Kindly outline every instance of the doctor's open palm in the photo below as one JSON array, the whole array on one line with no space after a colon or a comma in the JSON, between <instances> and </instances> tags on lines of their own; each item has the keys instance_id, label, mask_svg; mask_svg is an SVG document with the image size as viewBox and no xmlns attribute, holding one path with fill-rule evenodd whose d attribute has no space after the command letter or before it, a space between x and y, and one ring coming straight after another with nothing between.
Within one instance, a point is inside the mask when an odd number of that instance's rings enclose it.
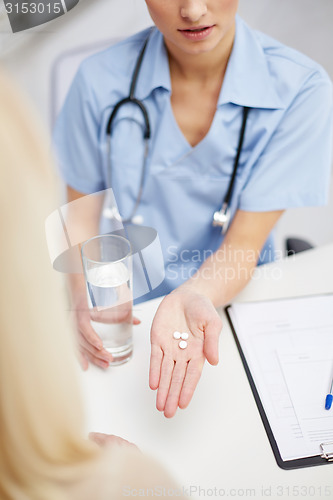
<instances>
[{"instance_id":1,"label":"doctor's open palm","mask_svg":"<svg viewBox=\"0 0 333 500\"><path fill-rule=\"evenodd\" d=\"M186 408L190 402L201 375L205 359L212 365L216 365L219 359L218 352L219 335L222 327L222 322L211 301L205 296L183 286L166 296L161 303L156 313L151 330L151 353L149 382L150 388L157 391L156 406L159 411L163 411L165 416L169 418L175 415L177 408ZM187 347L182 350L179 346L179 341L172 336L175 331L188 333Z\"/></svg>"}]
</instances>

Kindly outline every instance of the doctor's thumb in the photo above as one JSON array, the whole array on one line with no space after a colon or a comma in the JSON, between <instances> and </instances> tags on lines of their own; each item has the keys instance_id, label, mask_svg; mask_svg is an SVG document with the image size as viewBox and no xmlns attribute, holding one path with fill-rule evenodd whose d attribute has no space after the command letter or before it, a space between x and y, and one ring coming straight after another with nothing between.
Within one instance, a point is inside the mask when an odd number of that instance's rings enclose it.
<instances>
[{"instance_id":1,"label":"doctor's thumb","mask_svg":"<svg viewBox=\"0 0 333 500\"><path fill-rule=\"evenodd\" d=\"M221 319L217 315L217 318L213 320L208 323L205 329L204 344L204 349L203 347L204 354L208 362L212 365L217 365L219 361L219 338L222 327L222 323Z\"/></svg>"}]
</instances>

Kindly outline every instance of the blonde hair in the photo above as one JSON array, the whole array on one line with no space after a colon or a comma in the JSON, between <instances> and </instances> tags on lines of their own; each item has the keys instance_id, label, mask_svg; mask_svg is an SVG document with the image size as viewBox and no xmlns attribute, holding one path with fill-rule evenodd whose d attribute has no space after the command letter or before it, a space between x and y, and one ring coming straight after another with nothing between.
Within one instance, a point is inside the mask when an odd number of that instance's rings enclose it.
<instances>
[{"instance_id":1,"label":"blonde hair","mask_svg":"<svg viewBox=\"0 0 333 500\"><path fill-rule=\"evenodd\" d=\"M48 156L45 137L36 131L36 124L32 110L4 75L0 73L0 141L1 163L0 202L0 223L1 231L0 254L1 284L0 295L0 496L2 500L27 498L37 500L65 499L68 485L82 477L82 466L93 461L100 452L96 445L83 439L84 433L82 417L83 413L75 369L74 336L68 320L61 276L52 269L48 255L44 232L44 220L55 207L54 182L50 160Z\"/></svg>"},{"instance_id":2,"label":"blonde hair","mask_svg":"<svg viewBox=\"0 0 333 500\"><path fill-rule=\"evenodd\" d=\"M33 112L4 76L0 72L0 148L1 154L0 221L1 232L0 253L1 284L0 295L0 500L64 500L83 499L104 500L119 499L132 488L136 491L142 488L150 494L156 487L176 490L177 486L164 470L154 461L133 450L116 445L102 450L84 437L83 411L76 374L74 335L66 313L67 306L61 276L52 269L48 254L44 232L44 220L55 209L54 184L50 160L44 146L46 139L41 132L37 133ZM177 488L179 498L185 498Z\"/></svg>"}]
</instances>

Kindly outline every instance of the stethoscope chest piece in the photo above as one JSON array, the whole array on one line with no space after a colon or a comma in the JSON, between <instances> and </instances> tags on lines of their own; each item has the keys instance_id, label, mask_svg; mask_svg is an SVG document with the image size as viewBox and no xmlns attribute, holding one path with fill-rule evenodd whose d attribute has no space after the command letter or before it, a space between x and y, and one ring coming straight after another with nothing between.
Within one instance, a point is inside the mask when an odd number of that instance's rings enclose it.
<instances>
[{"instance_id":1,"label":"stethoscope chest piece","mask_svg":"<svg viewBox=\"0 0 333 500\"><path fill-rule=\"evenodd\" d=\"M230 220L230 211L227 204L225 203L224 203L221 209L221 210L214 212L212 225L215 227L221 227L221 232L224 236L229 226Z\"/></svg>"}]
</instances>

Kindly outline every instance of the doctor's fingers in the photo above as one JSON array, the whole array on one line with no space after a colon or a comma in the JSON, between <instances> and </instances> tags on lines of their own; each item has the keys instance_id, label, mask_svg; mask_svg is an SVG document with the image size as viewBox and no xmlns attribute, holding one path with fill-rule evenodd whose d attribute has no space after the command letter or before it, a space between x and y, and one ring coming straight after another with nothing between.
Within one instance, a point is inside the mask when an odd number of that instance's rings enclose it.
<instances>
[{"instance_id":1,"label":"doctor's fingers","mask_svg":"<svg viewBox=\"0 0 333 500\"><path fill-rule=\"evenodd\" d=\"M108 362L101 360L100 360L92 355L89 351L84 351L84 355L86 356L90 363L95 365L105 370L106 369L109 367L109 362Z\"/></svg>"},{"instance_id":2,"label":"doctor's fingers","mask_svg":"<svg viewBox=\"0 0 333 500\"><path fill-rule=\"evenodd\" d=\"M77 321L77 325L78 333L82 335L87 342L98 350L103 349L103 344L101 340L91 325L89 312L87 313L85 312L78 315Z\"/></svg>"},{"instance_id":3,"label":"doctor's fingers","mask_svg":"<svg viewBox=\"0 0 333 500\"><path fill-rule=\"evenodd\" d=\"M157 392L156 401L156 408L160 411L164 411L166 400L168 395L171 382L171 379L175 363L173 357L166 355L164 355L161 366L160 378Z\"/></svg>"},{"instance_id":4,"label":"doctor's fingers","mask_svg":"<svg viewBox=\"0 0 333 500\"><path fill-rule=\"evenodd\" d=\"M82 369L85 371L88 369L89 363L87 356L79 349L78 352L79 363L80 363Z\"/></svg>"},{"instance_id":5,"label":"doctor's fingers","mask_svg":"<svg viewBox=\"0 0 333 500\"><path fill-rule=\"evenodd\" d=\"M185 377L186 374L187 364L184 360L179 362L176 362L172 373L172 377L166 402L164 409L164 413L165 417L170 418L174 416L176 412L179 405L179 400Z\"/></svg>"},{"instance_id":6,"label":"doctor's fingers","mask_svg":"<svg viewBox=\"0 0 333 500\"><path fill-rule=\"evenodd\" d=\"M88 351L83 351L84 356L86 356L89 362L94 365L105 370L110 366L109 362L105 361L103 361L100 359L96 358Z\"/></svg>"},{"instance_id":7,"label":"doctor's fingers","mask_svg":"<svg viewBox=\"0 0 333 500\"><path fill-rule=\"evenodd\" d=\"M204 364L204 357L199 359L192 359L188 362L184 382L181 391L179 401L179 407L184 410L189 404L191 400L200 378Z\"/></svg>"},{"instance_id":8,"label":"doctor's fingers","mask_svg":"<svg viewBox=\"0 0 333 500\"><path fill-rule=\"evenodd\" d=\"M102 323L110 324L127 323L139 324L140 320L136 317L132 317L132 305L125 307L119 307L100 309L102 310L92 309L90 312L90 319L97 322Z\"/></svg>"},{"instance_id":9,"label":"doctor's fingers","mask_svg":"<svg viewBox=\"0 0 333 500\"><path fill-rule=\"evenodd\" d=\"M86 341L85 337L79 332L79 342L81 350L89 359L91 361L99 366L106 367L108 366L110 361L113 359L112 355L105 350L106 349L99 350Z\"/></svg>"},{"instance_id":10,"label":"doctor's fingers","mask_svg":"<svg viewBox=\"0 0 333 500\"><path fill-rule=\"evenodd\" d=\"M161 366L163 358L163 352L160 346L152 343L151 348L150 364L149 377L149 385L152 390L156 390L158 388L160 379L161 370Z\"/></svg>"}]
</instances>

